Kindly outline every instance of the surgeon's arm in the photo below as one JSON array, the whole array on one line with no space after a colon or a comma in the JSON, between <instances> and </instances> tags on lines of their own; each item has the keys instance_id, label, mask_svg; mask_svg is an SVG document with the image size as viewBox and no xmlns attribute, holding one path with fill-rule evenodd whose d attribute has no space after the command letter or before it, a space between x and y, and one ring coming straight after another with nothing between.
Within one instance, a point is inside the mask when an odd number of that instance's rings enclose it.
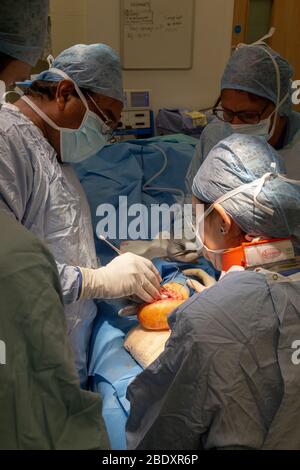
<instances>
[{"instance_id":1,"label":"surgeon's arm","mask_svg":"<svg viewBox=\"0 0 300 470\"><path fill-rule=\"evenodd\" d=\"M16 219L21 223L24 216L27 204L31 196L31 192L33 179L33 170L31 166L30 159L27 154L25 149L21 145L17 146L17 140L10 136L8 138L0 128L0 208L13 213Z\"/></svg>"},{"instance_id":2,"label":"surgeon's arm","mask_svg":"<svg viewBox=\"0 0 300 470\"><path fill-rule=\"evenodd\" d=\"M159 298L160 276L153 264L144 258L131 254L126 254L115 259L105 267L97 269L90 269L84 266L77 267L57 262L61 283L64 303L69 304L76 302L79 298L83 299L104 298L119 298L135 294L147 303ZM6 136L0 129L0 207L14 214L17 220L22 223L30 200L33 198L32 193L33 178L34 172L30 158L30 151L24 147L22 140L16 135Z\"/></svg>"},{"instance_id":3,"label":"surgeon's arm","mask_svg":"<svg viewBox=\"0 0 300 470\"><path fill-rule=\"evenodd\" d=\"M18 134L6 135L0 128L0 209L14 216L22 224L28 204L32 196L33 174L33 169L30 157L30 151L24 147L23 143ZM66 304L74 302L78 299L80 291L80 272L73 266L69 266L57 263L57 265L60 276L62 287L64 303Z\"/></svg>"},{"instance_id":4,"label":"surgeon's arm","mask_svg":"<svg viewBox=\"0 0 300 470\"><path fill-rule=\"evenodd\" d=\"M161 279L160 275L153 263L147 259L132 253L127 253L116 257L107 265L97 269L81 267L74 267L57 263L62 286L64 301L66 303L71 303L78 300L101 299L112 299L125 297L135 295L143 301L149 303L160 298L160 291L159 293Z\"/></svg>"},{"instance_id":5,"label":"surgeon's arm","mask_svg":"<svg viewBox=\"0 0 300 470\"><path fill-rule=\"evenodd\" d=\"M75 302L79 300L81 289L82 281L82 277L80 271L77 267L73 266L69 266L69 265L56 262L57 267L59 274L61 285L64 304L70 304Z\"/></svg>"}]
</instances>

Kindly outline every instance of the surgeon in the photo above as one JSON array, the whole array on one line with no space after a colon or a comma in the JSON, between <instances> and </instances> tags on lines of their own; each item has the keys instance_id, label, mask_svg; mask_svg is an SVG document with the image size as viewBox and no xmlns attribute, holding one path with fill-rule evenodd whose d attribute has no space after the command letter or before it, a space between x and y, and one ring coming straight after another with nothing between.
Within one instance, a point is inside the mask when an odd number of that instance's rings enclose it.
<instances>
[{"instance_id":1,"label":"surgeon","mask_svg":"<svg viewBox=\"0 0 300 470\"><path fill-rule=\"evenodd\" d=\"M0 13L0 91L4 91L5 87L12 85L15 81L19 81L28 78L31 69L42 55L44 45L46 37L49 4L49 0L13 0L1 0Z\"/></svg>"},{"instance_id":2,"label":"surgeon","mask_svg":"<svg viewBox=\"0 0 300 470\"><path fill-rule=\"evenodd\" d=\"M206 258L224 272L216 285L190 298L169 317L171 336L162 355L130 385L127 394L132 408L127 425L128 448L157 449L201 449L232 448L255 449L300 449L300 436L295 432L300 416L299 350L300 326L300 259L296 257L300 238L300 181L290 180L278 173L281 166L275 151L260 137L233 135L221 142L210 152L194 179L193 190L195 201L202 209L195 231Z\"/></svg>"},{"instance_id":3,"label":"surgeon","mask_svg":"<svg viewBox=\"0 0 300 470\"><path fill-rule=\"evenodd\" d=\"M0 449L36 450L41 449L107 449L109 444L107 435L101 414L101 401L99 396L80 389L71 349L68 342L59 277L54 259L42 242L19 223L6 211L0 210L0 374ZM0 50L5 47L6 55L0 54L0 78L7 85L27 77L25 69L28 60L33 66L42 53L48 10L48 0L2 0L0 4ZM13 58L16 53L19 59Z\"/></svg>"},{"instance_id":4,"label":"surgeon","mask_svg":"<svg viewBox=\"0 0 300 470\"><path fill-rule=\"evenodd\" d=\"M221 89L220 104L215 107L213 111L215 118L204 130L197 145L192 162L187 174L187 187L190 193L194 176L212 148L220 141L233 133L238 133L262 136L284 157L287 174L292 177L300 178L300 114L292 110L292 82L293 70L290 64L261 40L251 45L240 45L231 56L225 68L221 81Z\"/></svg>"},{"instance_id":5,"label":"surgeon","mask_svg":"<svg viewBox=\"0 0 300 470\"><path fill-rule=\"evenodd\" d=\"M123 91L120 59L109 46L102 44L84 45L80 44L63 51L56 59L49 70L40 74L27 91L14 105L4 104L0 113L0 204L15 215L16 219L46 243L55 257L60 274L68 328L82 385L86 383L87 352L92 325L96 312L95 298L117 298L134 295L147 302L159 297L160 276L153 264L146 259L129 253L118 257L105 266L98 269L89 208L84 192L70 163L80 161L94 154L106 145L111 134L118 122L123 105Z\"/></svg>"}]
</instances>

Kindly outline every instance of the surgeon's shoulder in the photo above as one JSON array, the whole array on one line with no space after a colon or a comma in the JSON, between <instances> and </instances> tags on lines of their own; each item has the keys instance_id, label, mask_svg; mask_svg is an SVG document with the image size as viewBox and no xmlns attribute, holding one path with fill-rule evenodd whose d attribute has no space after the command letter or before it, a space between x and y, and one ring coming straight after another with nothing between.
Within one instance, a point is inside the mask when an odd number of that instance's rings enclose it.
<instances>
[{"instance_id":1,"label":"surgeon's shoulder","mask_svg":"<svg viewBox=\"0 0 300 470\"><path fill-rule=\"evenodd\" d=\"M216 118L210 122L204 129L200 137L199 146L202 152L204 159L213 147L219 142L227 137L231 134L230 129L225 126L223 122Z\"/></svg>"},{"instance_id":2,"label":"surgeon's shoulder","mask_svg":"<svg viewBox=\"0 0 300 470\"><path fill-rule=\"evenodd\" d=\"M214 140L218 139L216 143L226 137L231 134L230 133L228 129L226 127L223 122L216 118L215 118L204 128L200 138L205 139L209 139Z\"/></svg>"},{"instance_id":3,"label":"surgeon's shoulder","mask_svg":"<svg viewBox=\"0 0 300 470\"><path fill-rule=\"evenodd\" d=\"M21 115L21 114L17 107L13 105L9 104L5 104L1 107L0 112L0 130L5 133L10 131L11 128L15 126L15 124L19 122Z\"/></svg>"},{"instance_id":4,"label":"surgeon's shoulder","mask_svg":"<svg viewBox=\"0 0 300 470\"><path fill-rule=\"evenodd\" d=\"M16 106L9 104L4 104L0 110L0 138L8 143L10 143L15 146L17 146L19 142L23 142L27 141L28 145L31 140L32 140L32 136L38 136L38 130L31 120L24 115Z\"/></svg>"},{"instance_id":5,"label":"surgeon's shoulder","mask_svg":"<svg viewBox=\"0 0 300 470\"><path fill-rule=\"evenodd\" d=\"M179 320L196 325L201 323L202 327L207 324L216 323L225 319L233 321L238 318L242 321L247 320L252 314L253 318L259 314L268 296L268 287L264 274L250 271L238 271L226 274L217 284L199 294L196 294L176 310L174 318L171 318L171 324Z\"/></svg>"}]
</instances>

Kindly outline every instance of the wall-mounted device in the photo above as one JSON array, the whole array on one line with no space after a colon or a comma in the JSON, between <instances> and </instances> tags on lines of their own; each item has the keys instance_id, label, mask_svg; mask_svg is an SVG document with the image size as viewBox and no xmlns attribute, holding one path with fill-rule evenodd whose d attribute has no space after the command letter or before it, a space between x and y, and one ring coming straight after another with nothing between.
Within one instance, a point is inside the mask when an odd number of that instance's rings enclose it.
<instances>
[{"instance_id":1,"label":"wall-mounted device","mask_svg":"<svg viewBox=\"0 0 300 470\"><path fill-rule=\"evenodd\" d=\"M116 131L115 132L115 136L119 136L119 138L123 140L127 138L143 138L152 137L154 134L154 124L153 113L151 110L151 90L145 89L124 89L124 108Z\"/></svg>"},{"instance_id":2,"label":"wall-mounted device","mask_svg":"<svg viewBox=\"0 0 300 470\"><path fill-rule=\"evenodd\" d=\"M142 129L149 128L151 127L150 118L150 110L146 110L142 109L144 110L135 111L131 111L127 110L123 111L121 116L121 120L118 127L120 129Z\"/></svg>"},{"instance_id":3,"label":"wall-mounted device","mask_svg":"<svg viewBox=\"0 0 300 470\"><path fill-rule=\"evenodd\" d=\"M124 110L137 110L144 109L142 110L151 109L151 90L147 89L140 90L134 89L125 89L124 92Z\"/></svg>"}]
</instances>

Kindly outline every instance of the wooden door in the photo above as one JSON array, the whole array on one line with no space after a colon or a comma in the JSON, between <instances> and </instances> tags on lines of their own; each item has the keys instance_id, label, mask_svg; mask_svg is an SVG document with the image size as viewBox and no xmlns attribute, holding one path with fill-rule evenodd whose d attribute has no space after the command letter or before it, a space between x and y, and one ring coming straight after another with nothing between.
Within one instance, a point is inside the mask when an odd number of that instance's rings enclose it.
<instances>
[{"instance_id":1,"label":"wooden door","mask_svg":"<svg viewBox=\"0 0 300 470\"><path fill-rule=\"evenodd\" d=\"M276 28L276 32L269 42L271 47L277 51L290 62L294 69L294 75L293 80L300 80L300 0L273 0L272 25ZM296 106L297 111L300 111L300 105Z\"/></svg>"},{"instance_id":2,"label":"wooden door","mask_svg":"<svg viewBox=\"0 0 300 470\"><path fill-rule=\"evenodd\" d=\"M232 50L240 43L245 43L247 35L248 18L249 4L249 0L235 0L234 11L233 23L232 46Z\"/></svg>"},{"instance_id":3,"label":"wooden door","mask_svg":"<svg viewBox=\"0 0 300 470\"><path fill-rule=\"evenodd\" d=\"M270 11L270 19L269 26L274 26L276 30L272 38L268 40L269 45L278 52L290 62L294 69L294 75L293 80L300 80L300 0L273 0ZM232 46L233 48L240 42L247 42L247 38L249 30L249 14L251 7L251 2L256 0L235 0L235 4L233 24ZM294 108L300 111L300 104ZM265 35L269 27L266 26Z\"/></svg>"}]
</instances>

